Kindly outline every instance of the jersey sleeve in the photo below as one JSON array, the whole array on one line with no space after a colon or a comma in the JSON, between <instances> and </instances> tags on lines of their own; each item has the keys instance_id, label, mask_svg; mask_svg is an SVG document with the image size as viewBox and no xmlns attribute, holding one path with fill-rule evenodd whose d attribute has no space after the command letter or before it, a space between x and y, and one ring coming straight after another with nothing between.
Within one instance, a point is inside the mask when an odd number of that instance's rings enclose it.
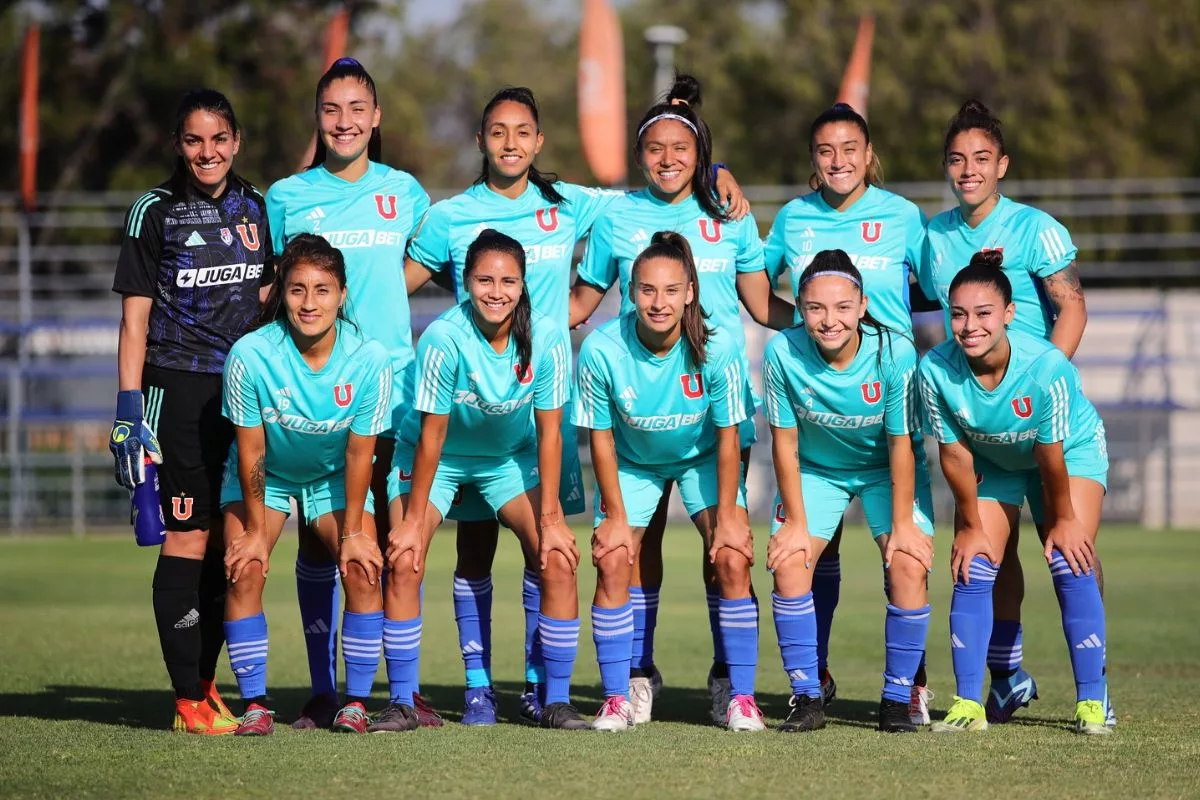
<instances>
[{"instance_id":1,"label":"jersey sleeve","mask_svg":"<svg viewBox=\"0 0 1200 800\"><path fill-rule=\"evenodd\" d=\"M417 226L408 247L406 255L434 272L443 272L453 269L450 247L450 216L444 204L440 203L429 207Z\"/></svg>"},{"instance_id":2,"label":"jersey sleeve","mask_svg":"<svg viewBox=\"0 0 1200 800\"><path fill-rule=\"evenodd\" d=\"M121 246L114 278L113 291L125 295L155 297L157 293L157 277L163 249L163 230L161 205L162 199L157 193L152 192L139 199L131 208L126 217Z\"/></svg>"},{"instance_id":3,"label":"jersey sleeve","mask_svg":"<svg viewBox=\"0 0 1200 800\"><path fill-rule=\"evenodd\" d=\"M925 233L922 237L920 254L916 264L916 274L921 291L928 299L941 302L934 279L933 250L927 227Z\"/></svg>"},{"instance_id":4,"label":"jersey sleeve","mask_svg":"<svg viewBox=\"0 0 1200 800\"><path fill-rule=\"evenodd\" d=\"M612 393L607 366L599 349L589 339L600 334L594 331L584 342L580 350L576 371L575 392L573 407L572 422L575 426L595 430L607 430L612 428L611 401Z\"/></svg>"},{"instance_id":5,"label":"jersey sleeve","mask_svg":"<svg viewBox=\"0 0 1200 800\"><path fill-rule=\"evenodd\" d=\"M269 188L266 197L266 204L267 224L269 229L273 251L276 256L281 255L286 244L286 231L285 227L286 209L284 201L281 195L285 192L278 181Z\"/></svg>"},{"instance_id":6,"label":"jersey sleeve","mask_svg":"<svg viewBox=\"0 0 1200 800\"><path fill-rule=\"evenodd\" d=\"M605 213L615 200L623 196L624 192L587 187L566 183L560 183L555 186L572 206L572 213L576 221L576 238L581 239L588 235L596 221Z\"/></svg>"},{"instance_id":7,"label":"jersey sleeve","mask_svg":"<svg viewBox=\"0 0 1200 800\"><path fill-rule=\"evenodd\" d=\"M773 286L778 286L779 280L786 270L786 244L785 237L787 212L785 206L777 215L764 242L764 265Z\"/></svg>"},{"instance_id":8,"label":"jersey sleeve","mask_svg":"<svg viewBox=\"0 0 1200 800\"><path fill-rule=\"evenodd\" d=\"M1044 278L1054 274L1066 268L1076 259L1077 249L1065 227L1051 216L1041 213L1035 227L1035 237L1030 244L1033 257L1030 263L1030 270L1039 277Z\"/></svg>"},{"instance_id":9,"label":"jersey sleeve","mask_svg":"<svg viewBox=\"0 0 1200 800\"><path fill-rule=\"evenodd\" d=\"M353 433L363 436L374 436L388 429L391 420L392 404L393 371L390 359L382 347L374 347L375 342L371 342L367 345L373 352L369 368L363 371L366 377L350 429Z\"/></svg>"},{"instance_id":10,"label":"jersey sleeve","mask_svg":"<svg viewBox=\"0 0 1200 800\"><path fill-rule=\"evenodd\" d=\"M921 209L917 208L912 210L907 219L905 233L905 262L911 273L916 274L919 280L921 265L925 255L927 232L927 221ZM937 299L931 294L925 294L930 300ZM925 284L921 284L922 293L926 292Z\"/></svg>"},{"instance_id":11,"label":"jersey sleeve","mask_svg":"<svg viewBox=\"0 0 1200 800\"><path fill-rule=\"evenodd\" d=\"M236 343L226 360L224 368L222 400L222 413L234 426L251 428L262 425L261 409L257 392L252 375L241 350Z\"/></svg>"},{"instance_id":12,"label":"jersey sleeve","mask_svg":"<svg viewBox=\"0 0 1200 800\"><path fill-rule=\"evenodd\" d=\"M884 413L884 424L887 434L893 436L907 436L919 430L920 423L917 408L919 404L916 389L916 375L917 359L915 349L907 339L897 334L892 334L890 343L885 336L880 346L884 348L890 348L891 352L884 355L884 361L889 365L885 376L887 396Z\"/></svg>"},{"instance_id":13,"label":"jersey sleeve","mask_svg":"<svg viewBox=\"0 0 1200 800\"><path fill-rule=\"evenodd\" d=\"M744 397L744 391L747 378L743 370L743 363L738 352L731 347L722 346L709 352L704 368L704 373L709 397L711 418L715 427L724 428L736 426L747 419Z\"/></svg>"},{"instance_id":14,"label":"jersey sleeve","mask_svg":"<svg viewBox=\"0 0 1200 800\"><path fill-rule=\"evenodd\" d=\"M258 205L260 213L259 220L263 228L263 234L260 239L266 243L266 247L260 279L260 287L268 286L274 281L275 273L275 260L281 254L282 250L275 247L270 218L267 212L267 203L265 198L255 187L251 187L252 196L251 201Z\"/></svg>"},{"instance_id":15,"label":"jersey sleeve","mask_svg":"<svg viewBox=\"0 0 1200 800\"><path fill-rule=\"evenodd\" d=\"M1037 383L1037 398L1039 417L1036 441L1041 444L1052 444L1058 442L1065 442L1069 434L1072 393L1074 382L1069 361L1058 350L1048 350L1049 357L1053 359L1053 365L1042 372Z\"/></svg>"},{"instance_id":16,"label":"jersey sleeve","mask_svg":"<svg viewBox=\"0 0 1200 800\"><path fill-rule=\"evenodd\" d=\"M412 234L410 238L414 237L421 222L431 208L431 200L429 195L415 178L410 178L410 203L412 210L411 226Z\"/></svg>"},{"instance_id":17,"label":"jersey sleeve","mask_svg":"<svg viewBox=\"0 0 1200 800\"><path fill-rule=\"evenodd\" d=\"M768 345L763 355L762 370L764 409L769 425L776 428L796 428L798 424L788 393L784 366L780 351L783 347L778 343L786 342L786 338L780 339L778 334Z\"/></svg>"},{"instance_id":18,"label":"jersey sleeve","mask_svg":"<svg viewBox=\"0 0 1200 800\"><path fill-rule=\"evenodd\" d=\"M612 225L610 217L606 215L600 218L594 225L581 262L578 268L578 279L606 291L619 279L619 265L613 248Z\"/></svg>"},{"instance_id":19,"label":"jersey sleeve","mask_svg":"<svg viewBox=\"0 0 1200 800\"><path fill-rule=\"evenodd\" d=\"M417 411L435 414L449 414L452 408L452 401L460 358L459 348L440 321L435 321L421 336L418 347L416 388L414 406Z\"/></svg>"},{"instance_id":20,"label":"jersey sleeve","mask_svg":"<svg viewBox=\"0 0 1200 800\"><path fill-rule=\"evenodd\" d=\"M765 269L764 247L758 231L757 223L752 214L748 214L744 219L739 222L740 228L736 261L736 273L749 273L761 271Z\"/></svg>"},{"instance_id":21,"label":"jersey sleeve","mask_svg":"<svg viewBox=\"0 0 1200 800\"><path fill-rule=\"evenodd\" d=\"M933 437L941 444L950 444L960 440L962 433L936 384L931 356L927 356L921 362L918 368L918 383L926 426Z\"/></svg>"},{"instance_id":22,"label":"jersey sleeve","mask_svg":"<svg viewBox=\"0 0 1200 800\"><path fill-rule=\"evenodd\" d=\"M563 336L556 326L548 324L535 331L535 341L542 341L541 351L534 378L534 409L546 411L561 408L566 404L570 390L569 351Z\"/></svg>"}]
</instances>

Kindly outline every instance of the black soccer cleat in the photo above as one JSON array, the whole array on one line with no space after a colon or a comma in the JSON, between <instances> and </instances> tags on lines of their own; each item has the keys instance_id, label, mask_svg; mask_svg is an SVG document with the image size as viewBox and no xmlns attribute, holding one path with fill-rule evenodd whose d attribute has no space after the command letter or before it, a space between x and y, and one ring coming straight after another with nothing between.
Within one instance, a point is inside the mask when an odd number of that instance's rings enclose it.
<instances>
[{"instance_id":1,"label":"black soccer cleat","mask_svg":"<svg viewBox=\"0 0 1200 800\"><path fill-rule=\"evenodd\" d=\"M573 706L567 703L557 702L546 705L542 711L539 724L541 728L569 730L591 730L591 724L585 720Z\"/></svg>"},{"instance_id":2,"label":"black soccer cleat","mask_svg":"<svg viewBox=\"0 0 1200 800\"><path fill-rule=\"evenodd\" d=\"M882 732L897 733L912 733L917 732L918 728L911 720L909 703L881 698L879 709L878 730Z\"/></svg>"},{"instance_id":3,"label":"black soccer cleat","mask_svg":"<svg viewBox=\"0 0 1200 800\"><path fill-rule=\"evenodd\" d=\"M794 695L789 701L790 710L786 718L777 728L780 732L803 732L817 730L825 727L826 721L822 698L803 695Z\"/></svg>"}]
</instances>

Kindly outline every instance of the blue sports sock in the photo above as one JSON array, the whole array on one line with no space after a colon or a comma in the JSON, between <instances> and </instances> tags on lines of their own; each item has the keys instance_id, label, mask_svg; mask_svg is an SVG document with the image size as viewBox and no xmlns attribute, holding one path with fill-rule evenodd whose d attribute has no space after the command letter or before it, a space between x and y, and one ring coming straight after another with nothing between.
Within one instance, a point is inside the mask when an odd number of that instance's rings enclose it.
<instances>
[{"instance_id":1,"label":"blue sports sock","mask_svg":"<svg viewBox=\"0 0 1200 800\"><path fill-rule=\"evenodd\" d=\"M839 602L841 578L840 554L819 559L813 569L812 592L816 616L818 673L823 674L827 668L830 634L835 611Z\"/></svg>"},{"instance_id":2,"label":"blue sports sock","mask_svg":"<svg viewBox=\"0 0 1200 800\"><path fill-rule=\"evenodd\" d=\"M969 566L970 584L956 582L953 589L950 617L952 659L956 680L956 692L959 697L983 703L982 688L986 656L986 643L990 637L993 618L992 601L993 588L998 569L983 556L975 556Z\"/></svg>"},{"instance_id":3,"label":"blue sports sock","mask_svg":"<svg viewBox=\"0 0 1200 800\"><path fill-rule=\"evenodd\" d=\"M545 671L545 703L570 703L570 682L574 664L577 655L580 624L578 617L568 620L554 619L539 613L538 618L538 640Z\"/></svg>"},{"instance_id":4,"label":"blue sports sock","mask_svg":"<svg viewBox=\"0 0 1200 800\"><path fill-rule=\"evenodd\" d=\"M726 653L721 633L721 627L719 621L719 612L720 596L719 589L713 586L706 586L706 598L708 610L708 615L713 645L713 663L718 664L726 664Z\"/></svg>"},{"instance_id":5,"label":"blue sports sock","mask_svg":"<svg viewBox=\"0 0 1200 800\"><path fill-rule=\"evenodd\" d=\"M987 656L987 666L994 673L1010 674L1020 669L1023 656L1022 637L1023 631L1020 621L1012 620L994 620Z\"/></svg>"},{"instance_id":6,"label":"blue sports sock","mask_svg":"<svg viewBox=\"0 0 1200 800\"><path fill-rule=\"evenodd\" d=\"M648 670L654 666L654 634L656 626L660 591L660 587L638 587L630 586L630 594L633 614L632 667Z\"/></svg>"},{"instance_id":7,"label":"blue sports sock","mask_svg":"<svg viewBox=\"0 0 1200 800\"><path fill-rule=\"evenodd\" d=\"M353 699L364 699L370 696L382 648L384 621L383 611L360 613L345 611L343 615L342 650L346 673L346 697Z\"/></svg>"},{"instance_id":8,"label":"blue sports sock","mask_svg":"<svg viewBox=\"0 0 1200 800\"><path fill-rule=\"evenodd\" d=\"M537 641L538 637L541 596L539 574L526 568L523 572L522 595L522 602L525 618L525 638L526 682L533 684L544 684L546 679L546 671Z\"/></svg>"},{"instance_id":9,"label":"blue sports sock","mask_svg":"<svg viewBox=\"0 0 1200 800\"><path fill-rule=\"evenodd\" d=\"M404 705L414 706L413 694L418 691L419 658L422 633L422 616L413 619L403 620L384 619L383 636L383 646L389 685L389 697L393 702Z\"/></svg>"},{"instance_id":10,"label":"blue sports sock","mask_svg":"<svg viewBox=\"0 0 1200 800\"><path fill-rule=\"evenodd\" d=\"M758 648L758 609L754 597L731 599L719 599L719 621L722 641L729 673L731 697L754 694Z\"/></svg>"},{"instance_id":11,"label":"blue sports sock","mask_svg":"<svg viewBox=\"0 0 1200 800\"><path fill-rule=\"evenodd\" d=\"M636 627L636 613L631 601L621 606L610 609L591 606L593 634L600 674L605 697L618 696L629 698L630 666Z\"/></svg>"},{"instance_id":12,"label":"blue sports sock","mask_svg":"<svg viewBox=\"0 0 1200 800\"><path fill-rule=\"evenodd\" d=\"M453 580L453 600L460 647L466 674L466 687L471 688L491 686L490 656L491 652L491 630L492 580L490 576L473 580L462 578L456 573Z\"/></svg>"},{"instance_id":13,"label":"blue sports sock","mask_svg":"<svg viewBox=\"0 0 1200 800\"><path fill-rule=\"evenodd\" d=\"M225 621L224 626L230 663L238 683L241 697L247 699L261 697L266 694L266 672L268 648L268 631L266 618L262 611L253 616L233 621Z\"/></svg>"},{"instance_id":14,"label":"blue sports sock","mask_svg":"<svg viewBox=\"0 0 1200 800\"><path fill-rule=\"evenodd\" d=\"M1105 613L1095 574L1075 576L1061 553L1055 549L1050 564L1051 575L1061 610L1063 630L1069 647L1078 701L1091 700L1103 701L1106 693L1105 660L1106 642L1106 624Z\"/></svg>"},{"instance_id":15,"label":"blue sports sock","mask_svg":"<svg viewBox=\"0 0 1200 800\"><path fill-rule=\"evenodd\" d=\"M339 603L338 582L338 571L336 563L316 563L308 562L298 555L295 564L296 588L313 695L336 694L337 644Z\"/></svg>"},{"instance_id":16,"label":"blue sports sock","mask_svg":"<svg viewBox=\"0 0 1200 800\"><path fill-rule=\"evenodd\" d=\"M922 660L929 626L931 606L927 605L921 608L912 610L901 609L888 603L885 625L885 642L886 656L882 696L886 699L906 703L910 700L912 685Z\"/></svg>"},{"instance_id":17,"label":"blue sports sock","mask_svg":"<svg viewBox=\"0 0 1200 800\"><path fill-rule=\"evenodd\" d=\"M789 679L793 695L806 695L810 697L822 697L817 666L817 629L812 591L797 597L784 597L772 592L772 611L784 669Z\"/></svg>"}]
</instances>

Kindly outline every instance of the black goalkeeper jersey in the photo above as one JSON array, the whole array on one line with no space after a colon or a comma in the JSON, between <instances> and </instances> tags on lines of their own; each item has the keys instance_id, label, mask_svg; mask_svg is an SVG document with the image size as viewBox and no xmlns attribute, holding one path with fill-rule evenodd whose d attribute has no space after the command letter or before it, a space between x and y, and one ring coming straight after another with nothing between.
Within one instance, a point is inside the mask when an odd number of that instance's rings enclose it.
<instances>
[{"instance_id":1,"label":"black goalkeeper jersey","mask_svg":"<svg viewBox=\"0 0 1200 800\"><path fill-rule=\"evenodd\" d=\"M272 279L271 241L263 196L232 181L220 197L212 198L190 191L185 199L174 199L166 182L137 199L127 214L113 288L119 294L152 297L147 344L146 363L163 368L220 375L232 344L246 332L259 311L259 289Z\"/></svg>"}]
</instances>

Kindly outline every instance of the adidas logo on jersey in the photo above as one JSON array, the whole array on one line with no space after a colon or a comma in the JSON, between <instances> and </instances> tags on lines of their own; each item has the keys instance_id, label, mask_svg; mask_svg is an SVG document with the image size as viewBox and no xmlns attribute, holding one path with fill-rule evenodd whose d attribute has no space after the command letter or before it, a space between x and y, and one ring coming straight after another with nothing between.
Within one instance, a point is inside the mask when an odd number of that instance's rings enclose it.
<instances>
[{"instance_id":1,"label":"adidas logo on jersey","mask_svg":"<svg viewBox=\"0 0 1200 800\"><path fill-rule=\"evenodd\" d=\"M321 635L328 634L330 630L325 620L319 618L312 624L304 629L304 635Z\"/></svg>"},{"instance_id":2,"label":"adidas logo on jersey","mask_svg":"<svg viewBox=\"0 0 1200 800\"><path fill-rule=\"evenodd\" d=\"M207 244L198 231L193 231L185 242L185 247L195 247L204 246Z\"/></svg>"},{"instance_id":3,"label":"adidas logo on jersey","mask_svg":"<svg viewBox=\"0 0 1200 800\"><path fill-rule=\"evenodd\" d=\"M649 236L643 228L639 228L633 236L629 240L630 242L635 243L648 242L650 238Z\"/></svg>"},{"instance_id":4,"label":"adidas logo on jersey","mask_svg":"<svg viewBox=\"0 0 1200 800\"><path fill-rule=\"evenodd\" d=\"M182 618L174 624L174 629L186 629L195 626L199 621L200 616L197 610L193 608Z\"/></svg>"},{"instance_id":5,"label":"adidas logo on jersey","mask_svg":"<svg viewBox=\"0 0 1200 800\"><path fill-rule=\"evenodd\" d=\"M811 227L806 227L802 234L801 233L801 238L815 238L815 233Z\"/></svg>"},{"instance_id":6,"label":"adidas logo on jersey","mask_svg":"<svg viewBox=\"0 0 1200 800\"><path fill-rule=\"evenodd\" d=\"M471 234L471 239L477 238L483 231L495 227L489 222L482 222L474 228Z\"/></svg>"},{"instance_id":7,"label":"adidas logo on jersey","mask_svg":"<svg viewBox=\"0 0 1200 800\"><path fill-rule=\"evenodd\" d=\"M627 386L620 394L620 398L627 401L633 401L637 399L637 394L632 386Z\"/></svg>"},{"instance_id":8,"label":"adidas logo on jersey","mask_svg":"<svg viewBox=\"0 0 1200 800\"><path fill-rule=\"evenodd\" d=\"M313 233L319 233L321 222L325 216L325 213L321 207L318 207L306 215L306 219L309 223Z\"/></svg>"}]
</instances>

